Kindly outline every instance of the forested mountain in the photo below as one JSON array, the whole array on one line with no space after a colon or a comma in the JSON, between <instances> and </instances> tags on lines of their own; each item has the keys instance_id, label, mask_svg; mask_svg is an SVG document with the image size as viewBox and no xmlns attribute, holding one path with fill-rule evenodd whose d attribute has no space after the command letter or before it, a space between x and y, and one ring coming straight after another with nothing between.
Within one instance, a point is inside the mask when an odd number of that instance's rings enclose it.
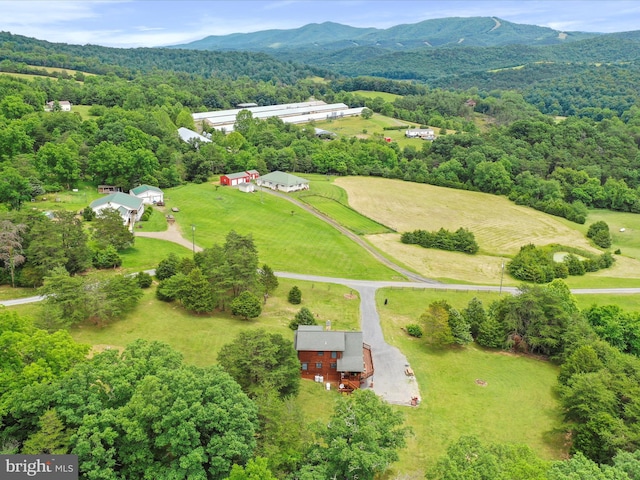
<instances>
[{"instance_id":1,"label":"forested mountain","mask_svg":"<svg viewBox=\"0 0 640 480\"><path fill-rule=\"evenodd\" d=\"M352 47L336 51L328 51L306 58L316 66L329 69L337 73L349 76L368 75L386 78L416 80L429 83L445 78L468 74L543 62L550 62L579 64L637 62L640 57L640 40L633 38L622 38L611 36L603 36L554 46L509 45L493 47L479 47L459 46L434 49L427 47L400 52L391 52L380 47ZM291 55L287 58L298 61L304 61L304 52L299 55Z\"/></svg>"},{"instance_id":2,"label":"forested mountain","mask_svg":"<svg viewBox=\"0 0 640 480\"><path fill-rule=\"evenodd\" d=\"M280 61L262 53L238 52L207 52L203 51L151 48L118 49L92 45L75 45L48 42L0 31L0 61L20 62L36 66L64 68L99 74L114 73L122 77L131 78L137 73L149 72L161 70L183 72L208 77L235 79L242 77L247 77L254 80L275 81L290 83L316 73L324 75L324 71Z\"/></svg>"},{"instance_id":3,"label":"forested mountain","mask_svg":"<svg viewBox=\"0 0 640 480\"><path fill-rule=\"evenodd\" d=\"M319 24L310 24L296 29L263 31L243 34L234 34L219 36L209 36L203 39L175 47L202 50L245 50L287 54L295 56L332 52L350 46L370 47L374 46L393 51L406 51L426 46L437 47L454 45L477 46L493 46L517 44L536 45L545 45L558 44L598 36L598 33L574 32L563 32L544 27L512 23L495 17L481 17L429 19L415 24L399 25L385 29L352 27L331 22Z\"/></svg>"}]
</instances>

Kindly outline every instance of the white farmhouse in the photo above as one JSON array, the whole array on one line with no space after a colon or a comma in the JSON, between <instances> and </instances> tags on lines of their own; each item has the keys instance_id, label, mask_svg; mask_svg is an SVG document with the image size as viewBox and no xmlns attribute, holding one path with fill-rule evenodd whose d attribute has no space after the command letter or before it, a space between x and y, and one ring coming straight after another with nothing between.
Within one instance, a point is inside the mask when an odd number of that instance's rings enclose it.
<instances>
[{"instance_id":1,"label":"white farmhouse","mask_svg":"<svg viewBox=\"0 0 640 480\"><path fill-rule=\"evenodd\" d=\"M102 210L109 208L118 211L123 220L124 224L132 228L134 223L140 220L144 211L144 204L142 199L122 192L116 192L91 202L90 207L98 216Z\"/></svg>"}]
</instances>

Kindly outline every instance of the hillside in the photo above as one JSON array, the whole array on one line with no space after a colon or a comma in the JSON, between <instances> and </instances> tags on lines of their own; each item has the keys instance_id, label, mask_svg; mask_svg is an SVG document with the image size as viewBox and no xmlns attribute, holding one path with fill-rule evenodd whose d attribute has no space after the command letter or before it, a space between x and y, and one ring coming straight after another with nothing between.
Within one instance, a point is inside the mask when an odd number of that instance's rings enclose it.
<instances>
[{"instance_id":1,"label":"hillside","mask_svg":"<svg viewBox=\"0 0 640 480\"><path fill-rule=\"evenodd\" d=\"M544 27L512 23L495 17L478 17L462 18L450 18L430 19L414 24L398 25L387 29L365 28L358 28L331 22L319 24L310 24L296 29L263 31L243 34L234 34L219 36L209 36L204 39L173 47L203 50L247 50L269 52L281 51L306 50L308 54L340 50L348 46L369 47L373 46L395 51L405 51L426 46L439 47L463 44L467 46L494 46L515 44L542 45L558 44L598 36L598 33L574 32L563 32Z\"/></svg>"},{"instance_id":2,"label":"hillside","mask_svg":"<svg viewBox=\"0 0 640 480\"><path fill-rule=\"evenodd\" d=\"M263 53L251 52L216 52L159 48L136 48L128 49L112 48L93 45L74 45L63 43L54 43L0 31L0 68L7 62L27 64L36 67L53 67L78 70L84 72L99 74L114 73L120 77L131 78L136 74L162 70L200 75L206 78L211 77L234 79L241 77L247 77L253 80L272 81L277 80L282 82L291 83L317 73L324 74L323 71L278 60Z\"/></svg>"}]
</instances>

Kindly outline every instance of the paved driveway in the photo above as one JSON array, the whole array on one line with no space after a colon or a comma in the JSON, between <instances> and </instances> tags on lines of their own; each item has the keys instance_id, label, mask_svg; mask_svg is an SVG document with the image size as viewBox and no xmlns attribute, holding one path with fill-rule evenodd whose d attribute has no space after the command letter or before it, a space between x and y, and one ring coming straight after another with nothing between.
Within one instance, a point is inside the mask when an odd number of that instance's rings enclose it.
<instances>
[{"instance_id":1,"label":"paved driveway","mask_svg":"<svg viewBox=\"0 0 640 480\"><path fill-rule=\"evenodd\" d=\"M395 347L388 344L384 339L375 300L376 287L353 287L358 290L361 300L361 325L363 333L363 341L371 346L375 372L372 378L373 387L369 386L375 393L390 403L410 406L412 397L420 397L418 385L414 377L405 376L405 370L408 365L406 357Z\"/></svg>"}]
</instances>

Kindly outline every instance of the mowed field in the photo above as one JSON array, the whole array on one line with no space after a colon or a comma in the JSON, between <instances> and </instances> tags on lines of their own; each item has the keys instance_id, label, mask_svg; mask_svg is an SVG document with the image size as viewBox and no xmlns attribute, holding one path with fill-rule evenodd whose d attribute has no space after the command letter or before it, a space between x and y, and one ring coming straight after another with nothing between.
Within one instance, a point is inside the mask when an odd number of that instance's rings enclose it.
<instances>
[{"instance_id":1,"label":"mowed field","mask_svg":"<svg viewBox=\"0 0 640 480\"><path fill-rule=\"evenodd\" d=\"M503 197L476 192L471 192L397 180L368 177L340 177L335 179L335 184L347 192L350 206L364 215L399 232L377 235L370 235L366 237L375 247L410 268L425 276L450 281L489 284L500 284L502 263L518 252L521 246L530 243L537 245L559 244L582 249L598 254L600 250L591 245L584 235L586 228L514 203ZM420 229L432 231L442 228L454 231L462 226L473 232L480 247L479 254L473 255L422 248L414 245L405 245L400 242L400 233ZM586 282L589 277L624 278L640 279L640 260L618 255L615 267L583 277ZM517 283L505 275L504 285Z\"/></svg>"},{"instance_id":2,"label":"mowed field","mask_svg":"<svg viewBox=\"0 0 640 480\"><path fill-rule=\"evenodd\" d=\"M423 340L408 336L404 330L407 324L416 323L431 302L446 299L454 308L464 309L472 298L477 297L487 309L491 303L501 298L498 293L476 292L448 292L391 288L377 290L376 300L385 339L405 354L416 375L423 403L417 408L404 408L408 424L416 435L408 440L408 448L401 452L400 461L393 465L394 474L387 478L424 478L424 470L435 463L449 445L464 435L476 435L485 442L528 444L540 457L547 459L561 459L567 454L562 433L562 416L554 389L557 383L558 367L547 361L497 350L483 349L473 344L466 347L435 348L427 345Z\"/></svg>"},{"instance_id":3,"label":"mowed field","mask_svg":"<svg viewBox=\"0 0 640 480\"><path fill-rule=\"evenodd\" d=\"M217 244L223 244L229 231L233 230L242 235L252 234L261 263L266 263L275 271L282 271L347 278L379 280L401 280L400 275L380 263L366 250L328 224L288 201L265 192L245 193L233 188L207 183L199 185L190 184L165 191L166 211L176 206L181 211L174 213L176 222L185 238L192 239L191 225L195 225L195 244L205 248Z\"/></svg>"}]
</instances>

